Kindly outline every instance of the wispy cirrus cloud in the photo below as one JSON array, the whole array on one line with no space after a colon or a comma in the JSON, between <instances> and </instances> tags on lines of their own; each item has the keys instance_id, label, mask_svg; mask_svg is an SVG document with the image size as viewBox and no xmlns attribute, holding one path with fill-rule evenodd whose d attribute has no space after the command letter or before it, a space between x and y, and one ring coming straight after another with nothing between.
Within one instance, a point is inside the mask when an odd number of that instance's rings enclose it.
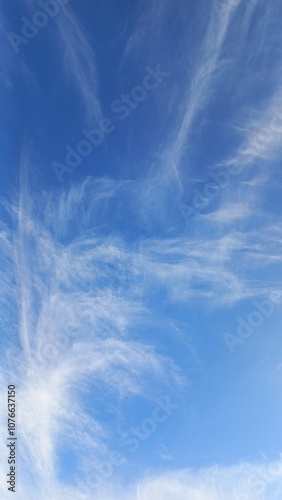
<instances>
[{"instance_id":1,"label":"wispy cirrus cloud","mask_svg":"<svg viewBox=\"0 0 282 500\"><path fill-rule=\"evenodd\" d=\"M64 62L64 69L66 81L73 85L82 102L85 115L88 121L97 121L102 117L101 104L99 96L99 78L95 54L85 31L76 17L70 5L63 7L64 15L55 18L59 39L59 44L57 45L61 57Z\"/></svg>"},{"instance_id":2,"label":"wispy cirrus cloud","mask_svg":"<svg viewBox=\"0 0 282 500\"><path fill-rule=\"evenodd\" d=\"M281 304L281 217L273 214L264 201L276 180L270 176L269 163L274 171L281 143L279 74L275 73L272 84L272 98L245 105L243 97L257 80L259 56L266 60L265 40L277 41L277 32L269 38L273 8L268 5L265 16L259 16L258 3L231 0L221 9L198 2L189 22L186 2L179 2L176 14L171 2L140 2L139 16L121 55L121 74L128 61L149 62L150 54L162 70L170 73L165 85L154 96L160 132L152 154L147 157L141 172L124 181L111 178L88 178L60 190L49 188L39 194L34 185L33 169L27 151L23 150L19 198L12 203L2 202L6 212L0 232L2 279L5 286L1 289L2 365L0 372L1 396L5 394L7 382L16 382L19 396L18 428L21 439L19 462L22 471L18 487L20 498L29 500L66 498L76 500L93 500L93 489L87 482L93 460L104 461L116 433L129 422L131 402L152 400L158 390L171 392L186 385L173 359L162 354L161 340L155 348L155 327L162 328L176 304L175 313L195 303L201 312L211 306L222 307L221 312L249 299L268 297ZM272 461L260 464L240 463L234 466L177 470L157 475L146 475L144 464L137 480L130 479L125 487L117 471L108 480L108 489L95 491L96 499L177 500L192 498L203 500L234 498L262 500L281 495L281 462ZM189 233L183 230L177 206L185 187L190 184L190 165L184 165L184 158L195 158L204 134L203 114L213 120L212 105L219 109L224 88L230 90L229 130L237 142L215 154L209 142L202 144L209 154L206 163L211 169L240 164L243 175L231 180L209 207L201 213ZM97 119L101 111L98 87L98 74L92 45L70 6L54 19L58 57L65 62L65 78L78 94L88 120ZM248 56L251 22L256 14L262 29L256 39L256 49ZM191 339L177 333L180 344L186 344L200 365L202 360ZM165 35L169 25L168 37L171 43L179 26L180 40L167 51ZM240 64L251 65L252 72L240 72ZM5 419L3 415L0 435L5 436ZM137 141L142 136L139 122ZM159 322L164 310L168 317ZM151 108L148 119L155 119Z\"/></svg>"},{"instance_id":3,"label":"wispy cirrus cloud","mask_svg":"<svg viewBox=\"0 0 282 500\"><path fill-rule=\"evenodd\" d=\"M253 500L278 499L282 492L282 482L281 459L271 461L265 460L255 464L246 462L240 463L234 466L217 466L206 468L180 470L153 476L148 474L136 484L123 488L117 479L116 484L112 482L95 492L95 497L99 500L152 500L157 497L161 500L185 500L189 498L196 500ZM47 493L43 493L41 498L54 500L58 498L58 493L67 495L71 500L90 500L93 494L74 488L60 487L56 490L52 487ZM32 496L28 498L36 498Z\"/></svg>"},{"instance_id":4,"label":"wispy cirrus cloud","mask_svg":"<svg viewBox=\"0 0 282 500\"><path fill-rule=\"evenodd\" d=\"M127 207L116 200L128 199L135 213L141 210L136 193L139 189L138 183L108 179L86 179L83 183L61 192L43 193L40 199L30 197L26 174L32 170L27 152L23 151L21 189L18 202L11 206L4 204L13 222L12 229L2 226L2 257L8 271L3 278L16 283L17 287L10 287L9 298L2 289L2 304L6 304L13 319L11 328L20 338L19 354L13 361L13 350L18 337L10 338L5 350L9 358L2 376L5 381L13 377L19 389L19 428L22 438L21 467L36 470L38 479L37 495L57 498L52 485L72 498L90 498L87 491L83 496L79 487L64 488L57 479L58 443L63 442L65 448L72 452L74 434L76 438L75 450L78 461L86 456L103 456L107 449L107 440L112 428L100 421L94 405L90 416L82 394L99 393L99 387L111 393L113 400L121 400L130 395L144 395L144 385L147 373L163 380L165 384L182 383L174 362L159 355L153 347L139 340L138 327L145 319L148 325L154 308L148 305L151 295L165 290L167 303L196 301L206 299L217 304L234 304L243 299L276 294L280 284L265 282L257 277L257 269L271 264L280 265L279 248L280 235L277 225L267 225L268 238L260 231L246 232L232 229L228 226L207 240L200 235L165 238L145 238L132 247L127 245L116 225L113 229L110 215L119 205L120 219ZM167 490L160 489L160 495L171 495L171 488L181 495L191 491L203 495L207 493L190 485L190 475L188 485L167 484ZM143 484L139 489L137 498L145 498L152 489ZM224 211L218 213L217 222L226 222ZM241 215L240 208L236 206L235 219ZM37 416L30 420L30 410ZM31 446L36 436L37 448ZM24 498L24 483L20 487ZM169 378L165 373L169 366Z\"/></svg>"},{"instance_id":5,"label":"wispy cirrus cloud","mask_svg":"<svg viewBox=\"0 0 282 500\"><path fill-rule=\"evenodd\" d=\"M274 159L280 147L280 127L279 108L281 99L280 90L279 62L267 72L266 58L269 48L279 44L279 34L276 27L273 28L273 16L277 9L276 1L261 17L259 2L253 1L246 4L242 2L217 2L222 4L222 8L216 8L212 3L208 13L201 8L201 3L196 9L195 17L201 27L201 35L193 31L189 24L188 11L181 2L172 13L168 2L164 1L157 5L139 2L140 13L124 51L123 64L144 58L150 43L154 39L153 48L156 57L164 66L169 58L170 75L167 84L157 96L157 111L163 117L162 136L148 167L140 195L146 200L146 207L150 207L159 223L166 220L169 227L173 227L169 220L168 201L172 199L179 203L185 192L190 190L190 171L193 172L204 131L203 113L210 115L213 106L220 108L226 107L229 112L228 120L225 125L239 145L233 157L210 163L210 167L219 167L233 164L238 165L244 170L244 166L257 164L260 159ZM246 107L243 96L249 95L254 87L259 91L259 74L263 76L263 80L267 83L270 72L273 77L269 83L272 90L273 97L267 102L262 100L259 107ZM182 23L178 24L178 28L182 34L182 46L178 47L168 41L172 30L168 30L167 19L172 23L180 16L186 23L182 33ZM252 22L258 16L260 28L255 34ZM223 103L217 98L221 88L223 92ZM246 71L240 77L242 64ZM248 53L252 53L252 60L248 62ZM237 21L239 14L242 21L239 26ZM165 39L169 48L164 50ZM256 42L250 41L251 33ZM250 72L246 66L251 65Z\"/></svg>"},{"instance_id":6,"label":"wispy cirrus cloud","mask_svg":"<svg viewBox=\"0 0 282 500\"><path fill-rule=\"evenodd\" d=\"M153 478L148 477L144 481L138 488L138 492L136 496L138 500L152 500L157 497L161 500L173 500L171 499L184 500L191 498L195 500L234 500L250 500L270 498L276 499L281 495L282 489L282 481L281 460L259 464L242 463L235 466L225 467L218 466L200 469L178 471L166 474Z\"/></svg>"},{"instance_id":7,"label":"wispy cirrus cloud","mask_svg":"<svg viewBox=\"0 0 282 500\"><path fill-rule=\"evenodd\" d=\"M0 18L1 35L3 43L3 55L1 59L1 79L5 90L10 98L3 102L3 108L7 108L8 117L13 119L19 112L11 97L13 91L18 88L19 79L25 84L28 95L42 104L46 100L47 92L44 92L40 79L40 72L35 71L30 62L30 55L34 49L36 53L36 45L46 43L48 48L46 59L50 56L57 60L60 71L53 71L54 85L51 90L51 100L55 100L62 82L70 94L73 110L79 110L78 114L81 118L80 128L83 124L96 124L102 118L102 102L100 97L99 80L99 72L96 61L95 50L85 29L81 24L73 10L71 3L60 4L56 1L49 4L43 0L43 5L47 4L47 14L39 3L28 0L24 0L19 7L18 11L9 8L2 11ZM47 19L47 24L41 27L33 23L37 15ZM28 125L18 117L18 121L28 128L33 123L32 118ZM25 37L21 31L25 27L24 33L35 33ZM8 144L9 141L3 133L3 138ZM9 36L16 40L10 43ZM17 48L17 53L13 48Z\"/></svg>"},{"instance_id":8,"label":"wispy cirrus cloud","mask_svg":"<svg viewBox=\"0 0 282 500\"><path fill-rule=\"evenodd\" d=\"M41 6L29 0L24 0L23 4L25 17L37 34L40 31L41 36L45 33L49 39L50 46L56 51L56 57L60 60L61 76L67 88L73 88L76 94L85 119L88 122L96 123L102 116L101 105L101 100L99 94L99 76L96 61L95 52L84 27L82 26L75 13L70 2L59 4L55 1L54 5L47 6L47 15ZM43 16L46 16L48 25L40 29L32 24L33 15L39 12L43 12ZM25 41L31 43L36 43L36 38L30 37ZM17 57L25 60L23 49Z\"/></svg>"},{"instance_id":9,"label":"wispy cirrus cloud","mask_svg":"<svg viewBox=\"0 0 282 500\"><path fill-rule=\"evenodd\" d=\"M130 395L150 397L145 391L147 375L154 376L157 384L168 385L182 383L174 362L157 353L154 347L139 339L137 334L138 328L150 313L140 291L141 270L136 267L135 256L117 236L99 234L97 226L99 215L117 189L109 182L87 182L80 188L70 189L68 196L44 193L42 200L31 199L25 176L30 167L27 150L22 155L21 189L18 202L10 206L6 203L7 216L13 219L12 229L2 231L1 257L6 269L4 277L16 285L1 291L1 314L5 315L5 308L9 309L12 335L7 340L3 354L2 380L16 383L18 396L18 430L21 436L19 463L26 474L19 487L19 492L25 499L25 487L37 477L35 488L37 498L52 497L54 484L63 490L57 479L58 456L62 445L71 453L75 453L78 462L88 456L102 456L107 449L108 434L115 423L104 425L99 417L101 409L100 391L108 392L110 400L101 406L106 414L114 401L122 402ZM76 226L72 224L84 206L85 219ZM87 402L90 396L93 400L90 413ZM97 198L92 201L93 189L96 189ZM96 397L99 402L99 411L95 404ZM165 373L169 366L169 378Z\"/></svg>"},{"instance_id":10,"label":"wispy cirrus cloud","mask_svg":"<svg viewBox=\"0 0 282 500\"><path fill-rule=\"evenodd\" d=\"M22 470L36 471L38 481L35 486L33 472L29 473L18 489L23 498L37 498L57 498L59 493L75 500L91 498L91 489L83 493L82 485L63 486L56 475L60 443L71 453L75 451L77 460L90 456L102 457L107 450L108 436L115 427L115 418L111 425L103 423L96 412L94 395L91 416L83 395L99 394L101 389L111 395L110 401L121 401L131 395L144 397L146 374L160 378L169 386L173 380L178 384L181 379L173 362L158 354L154 348L139 339L137 332L144 319L150 324L151 308L148 304L151 294L165 289L168 303L207 299L219 303L233 304L240 300L277 292L280 286L257 279L256 272L258 267L279 263L279 243L281 236L277 225L267 225L268 239L259 231L246 232L233 231L228 227L208 240L201 237L147 238L132 247L128 246L117 229L106 223L117 199L134 199L138 186L133 182L121 182L108 179L94 180L90 179L61 193L43 193L41 198L31 199L24 174L31 168L26 152L22 160L22 177L19 203L10 207L5 203L9 215L13 220L12 229L2 226L2 258L7 271L3 278L18 285L9 289L9 296L2 290L2 303L8 307L13 321L10 328L21 339L18 355L13 361L13 353L18 337L10 337L5 350L9 358L2 373L3 383L12 378L17 384L19 396L19 431L22 439L20 461ZM189 472L144 481L137 489L122 491L115 476L110 482L108 491L100 494L102 498L133 498L150 500L152 491L161 498L185 498L192 493L206 499L216 478L213 494L219 498L237 481L239 476L225 471L218 478L214 472L202 471L207 487ZM44 348L52 345L54 355ZM245 493L241 486L233 491ZM120 204L120 218L125 207ZM237 273L239 260L241 272ZM247 494L252 490L246 485ZM134 210L138 211L138 199Z\"/></svg>"},{"instance_id":11,"label":"wispy cirrus cloud","mask_svg":"<svg viewBox=\"0 0 282 500\"><path fill-rule=\"evenodd\" d=\"M140 2L139 6L141 11L123 53L123 63L138 60L146 55L153 45L154 57L165 65L169 63L170 77L166 88L163 93L158 95L158 111L163 117L166 127L163 133L163 139L159 143L156 153L142 186L142 195L146 200L146 205L154 208L158 199L160 212L165 220L167 216L167 198L173 193L174 198L180 201L184 189L187 170L183 163L183 157L191 150L193 141L194 127L201 114L213 101L215 91L219 86L229 61L225 53L226 49L225 43L230 25L239 7L241 2L237 3L235 7L227 3L225 8L218 12L210 4L208 12L204 12L200 7L196 9L198 21L205 27L201 37L193 31L185 3L180 3L177 8L170 11L170 3L165 0L160 3L149 5L145 2ZM177 27L183 33L181 47L174 46L175 53L171 54L172 50L167 41L168 47L164 51L165 39L171 34L167 24L169 18L172 23L180 17L184 23ZM247 28L243 34L247 36Z\"/></svg>"},{"instance_id":12,"label":"wispy cirrus cloud","mask_svg":"<svg viewBox=\"0 0 282 500\"><path fill-rule=\"evenodd\" d=\"M7 208L9 216L14 219L13 230L3 227L2 236L2 258L7 260L5 277L18 285L9 289L9 298L2 289L2 296L12 317L11 331L18 332L21 340L17 358L12 359L17 337L10 337L4 349L9 358L2 373L3 381L16 381L19 397L19 430L21 437L20 463L23 470L35 471L38 479L34 487L34 473L26 473L26 479L21 482L19 491L23 498L30 498L30 488L34 490L34 498L57 498L58 492L76 500L91 498L92 489L82 489L82 483L63 486L56 475L61 444L80 461L89 456L103 457L107 453L108 439L115 427L116 414L110 425L100 420L95 405L96 396L101 411L100 389L111 395L108 402L123 401L128 395L144 397L146 373L162 379L165 385L182 383L173 362L159 355L153 347L138 338L138 325L150 324L150 315L156 313L148 304L151 294L165 289L168 302L182 302L206 298L216 303L235 302L247 298L275 292L276 285L252 280L249 259L251 254L253 268L275 262L278 256L277 226L268 227L268 239L264 241L260 232L249 234L229 232L206 241L199 237L160 239L147 238L131 248L126 245L124 239L106 223L115 198L135 197L136 183L114 181L110 179L88 180L62 193L44 193L40 199L31 200L24 174L30 169L28 155L24 152L22 162L22 177L19 203ZM111 478L108 491L103 495L108 499L112 497L149 499L152 491L158 492L160 498L169 499L172 491L181 498L192 491L204 498L211 487L201 488L190 472L187 479L171 476L144 482L135 490L121 492L116 475ZM88 410L86 400L91 394L93 398L91 415ZM214 495L219 494L223 479L219 478ZM238 274L236 259L240 259L242 273ZM80 472L86 481L88 472ZM107 403L102 411L107 412ZM208 473L207 485L211 481Z\"/></svg>"}]
</instances>

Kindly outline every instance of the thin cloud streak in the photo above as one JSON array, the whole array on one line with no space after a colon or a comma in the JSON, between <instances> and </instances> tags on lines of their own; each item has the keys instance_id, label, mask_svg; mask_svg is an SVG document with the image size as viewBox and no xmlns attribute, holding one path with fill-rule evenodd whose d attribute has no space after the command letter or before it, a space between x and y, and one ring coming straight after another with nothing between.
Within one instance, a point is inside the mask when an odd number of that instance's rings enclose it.
<instances>
[{"instance_id":1,"label":"thin cloud streak","mask_svg":"<svg viewBox=\"0 0 282 500\"><path fill-rule=\"evenodd\" d=\"M184 147L187 142L191 128L198 114L208 102L212 95L218 74L218 66L230 23L235 11L239 6L240 2L235 8L227 4L227 8L222 11L219 16L212 8L210 20L206 34L199 49L199 54L191 80L191 84L188 87L186 98L183 103L184 112L174 139L173 144L172 156L171 160L174 164L178 164L182 156Z\"/></svg>"},{"instance_id":2,"label":"thin cloud streak","mask_svg":"<svg viewBox=\"0 0 282 500\"><path fill-rule=\"evenodd\" d=\"M166 130L166 138L159 147L158 155L160 159L154 162L142 186L143 192L147 205L154 207L156 197L161 200L160 211L166 220L166 210L167 194L173 190L175 198L180 201L180 197L183 192L183 175L181 161L186 150L190 147L192 128L198 116L209 103L213 97L216 86L219 82L224 66L224 61L221 61L222 53L230 24L241 2L238 2L236 8L228 4L219 14L211 5L211 10L205 33L199 44L198 53L193 62L192 70L188 64L186 51L179 56L175 54L175 59L178 67L171 66L171 79L177 75L177 92L173 91L173 83L165 96L161 96L160 101L163 111L167 110L167 102L175 101L173 121L174 125ZM139 18L123 54L123 60L139 56L147 50L148 44L147 40L157 38L153 45L155 51L159 51L156 56L162 62L161 40L164 35L165 24L164 19L169 7L169 2L164 1L158 6L145 6L143 14ZM185 46L189 46L192 42L186 34ZM179 67L186 76L179 76ZM183 9L183 17L187 14Z\"/></svg>"},{"instance_id":3,"label":"thin cloud streak","mask_svg":"<svg viewBox=\"0 0 282 500\"><path fill-rule=\"evenodd\" d=\"M98 72L95 60L95 55L84 29L80 24L70 6L63 7L64 14L56 17L55 22L57 27L59 42L57 45L60 55L64 62L64 69L66 77L68 83L73 84L82 103L87 121L97 122L102 117L101 104L99 96L99 85Z\"/></svg>"}]
</instances>

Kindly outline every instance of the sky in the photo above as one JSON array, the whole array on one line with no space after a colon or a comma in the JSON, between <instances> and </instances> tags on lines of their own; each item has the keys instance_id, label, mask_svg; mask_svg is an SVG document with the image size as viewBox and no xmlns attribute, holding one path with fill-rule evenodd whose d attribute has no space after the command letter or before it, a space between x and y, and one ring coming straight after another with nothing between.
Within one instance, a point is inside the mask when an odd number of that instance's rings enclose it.
<instances>
[{"instance_id":1,"label":"sky","mask_svg":"<svg viewBox=\"0 0 282 500\"><path fill-rule=\"evenodd\" d=\"M10 499L8 475L7 385L16 386L16 484L14 497L23 500L277 500L282 498L281 418L282 349L281 345L282 297L281 152L282 140L282 5L280 0L28 0L0 1L1 44L0 247L1 288L0 293L0 497Z\"/></svg>"}]
</instances>

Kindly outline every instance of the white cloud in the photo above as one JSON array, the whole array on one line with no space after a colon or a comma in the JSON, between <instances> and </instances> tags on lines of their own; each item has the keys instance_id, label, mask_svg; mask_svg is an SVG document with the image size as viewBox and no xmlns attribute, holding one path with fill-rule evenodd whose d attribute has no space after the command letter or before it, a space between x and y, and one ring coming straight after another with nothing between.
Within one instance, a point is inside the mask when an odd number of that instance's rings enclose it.
<instances>
[{"instance_id":1,"label":"white cloud","mask_svg":"<svg viewBox=\"0 0 282 500\"><path fill-rule=\"evenodd\" d=\"M181 379L173 362L159 355L153 347L136 339L136 331L145 319L149 325L153 307L152 295L165 290L167 302L189 303L193 300L207 300L216 305L232 305L240 300L279 293L280 284L259 279L256 271L261 267L281 263L281 220L269 224L269 215L262 213L257 191L267 174L243 182L245 198L234 190L220 198L219 209L201 217L202 231L175 237L170 201L179 199L183 184L180 161L191 141L190 133L201 111L210 103L226 62L222 57L229 28L240 4L236 6L206 14L206 29L189 80L185 70L188 60L182 59L182 78L178 85L184 97L177 97L176 118L159 148L159 158L139 182L120 182L110 179L88 180L61 193L42 193L40 199L31 198L25 179L26 172L32 170L24 150L21 168L22 175L19 202L7 211L13 219L13 231L3 226L0 233L1 263L7 269L1 277L6 286L1 291L1 315L3 328L9 328L9 356L2 368L0 394L4 394L7 380L13 378L19 389L19 429L21 440L19 462L23 472L19 488L20 498L30 500L93 499L93 492L63 486L58 478L57 468L60 443L70 450L74 448L79 460L89 456L102 456L106 453L108 436L115 427L102 422L94 409L90 416L82 397L103 388L115 403L131 395L144 396L145 377L148 373L168 387L181 384ZM101 499L168 500L255 499L281 498L281 483L275 484L277 476L269 472L274 463L260 465L251 464L167 473L160 476L146 478L136 487L124 491L116 485L114 476L109 482L109 491L99 493ZM88 117L97 119L101 113L98 92L98 80L93 51L85 33L71 10L66 8L63 15L55 19L60 39L59 54L65 61L66 76L79 92ZM271 121L281 102L281 92L276 91L259 118L251 112L241 127L241 145L224 163L255 165L256 160L274 158L281 146L280 123ZM173 237L140 239L132 249L110 223L118 214L114 201L130 199L133 219L147 229L152 221L171 225ZM141 51L149 29L159 38L169 2L161 2L159 8L151 8L140 17L125 50L125 59ZM246 225L235 227L234 223L246 224L246 219L258 215L265 220L260 229L246 231ZM254 2L250 2L238 46L243 47ZM121 210L120 220L128 209L126 202ZM14 349L20 338L20 348L16 358ZM260 481L260 493L257 485L249 483Z\"/></svg>"},{"instance_id":2,"label":"white cloud","mask_svg":"<svg viewBox=\"0 0 282 500\"><path fill-rule=\"evenodd\" d=\"M217 210L208 214L206 217L208 220L221 223L231 223L239 219L239 220L244 219L253 215L252 210L247 206L242 203L226 203Z\"/></svg>"},{"instance_id":3,"label":"white cloud","mask_svg":"<svg viewBox=\"0 0 282 500\"><path fill-rule=\"evenodd\" d=\"M139 485L136 497L139 500L152 500L156 498L160 500L264 500L272 499L277 500L280 498L282 490L282 468L280 460L261 464L242 463L236 466L224 467L217 466L204 469L186 470L166 474L153 478L146 479Z\"/></svg>"},{"instance_id":4,"label":"white cloud","mask_svg":"<svg viewBox=\"0 0 282 500\"><path fill-rule=\"evenodd\" d=\"M237 2L226 2L225 8L217 10L211 1L208 10L199 3L196 9L194 23L202 25L201 38L194 30L185 1L172 10L170 1L164 0L157 5L139 2L141 12L124 51L123 60L138 60L152 57L170 74L162 91L158 91L155 96L158 102L157 112L160 112L160 124L165 123L166 127L163 133L163 139L142 183L138 187L138 195L144 204L143 218L150 226L150 220L155 219L160 223L170 225L170 212L168 208L171 198L179 203L191 168L183 165L183 160L193 148L195 127L199 125L197 121L203 112L214 100L216 92L223 83L226 69L230 63L230 58L226 54L229 50L228 36L231 23L241 5L241 0ZM172 23L178 19L178 29L181 34L181 46L174 45L176 40L171 40L171 46L164 50L165 41L170 35L166 22L169 17ZM245 43L247 35L247 26L240 31L240 47ZM249 19L256 2L251 2L244 18ZM167 51L172 51L171 57L168 64Z\"/></svg>"},{"instance_id":5,"label":"white cloud","mask_svg":"<svg viewBox=\"0 0 282 500\"><path fill-rule=\"evenodd\" d=\"M98 88L98 72L95 60L95 54L86 33L84 28L80 24L70 6L62 7L64 12L54 19L58 29L59 41L57 47L60 56L64 63L64 70L66 82L72 84L76 90L82 102L86 118L89 120L99 120L102 116Z\"/></svg>"},{"instance_id":6,"label":"white cloud","mask_svg":"<svg viewBox=\"0 0 282 500\"><path fill-rule=\"evenodd\" d=\"M97 457L106 452L108 431L117 424L114 419L106 426L100 421L95 403L98 391L102 389L109 399L104 398L105 412L117 401L122 402L130 395L150 397L145 380L148 374L162 387L179 386L181 379L173 362L159 355L153 347L136 338L136 331L150 313L140 290L142 271L136 263L136 255L115 235L102 236L90 229L98 214L94 211L99 202L102 210L117 191L107 182L93 182L89 179L82 188L72 188L66 196L43 194L41 199L31 198L25 175L30 167L27 150L23 150L21 169L21 189L18 203L6 208L13 221L10 229L3 227L1 234L1 258L7 270L3 273L6 281L14 282L15 286L1 291L2 299L1 314L8 307L13 333L3 354L2 378L16 384L18 397L18 431L21 438L19 453L19 465L25 478L20 480L19 494L25 499L24 486L30 481L37 492L37 498L57 498L52 488L54 484L61 488L57 481L57 461L62 446L75 450L78 463L86 456ZM89 203L88 216L86 209L84 221L79 216L79 211ZM93 397L90 414L84 401ZM98 200L87 196L97 189Z\"/></svg>"},{"instance_id":7,"label":"white cloud","mask_svg":"<svg viewBox=\"0 0 282 500\"><path fill-rule=\"evenodd\" d=\"M224 467L217 466L195 469L185 469L156 475L148 474L137 484L125 487L120 486L118 479L116 483L112 480L108 481L106 485L98 490L76 489L65 489L65 494L68 493L68 498L75 500L91 500L94 493L96 500L156 500L203 500L280 500L282 491L282 468L280 459L261 463L244 462L237 465ZM49 500L57 500L64 490L59 487L48 490ZM48 498L42 494L42 499Z\"/></svg>"}]
</instances>

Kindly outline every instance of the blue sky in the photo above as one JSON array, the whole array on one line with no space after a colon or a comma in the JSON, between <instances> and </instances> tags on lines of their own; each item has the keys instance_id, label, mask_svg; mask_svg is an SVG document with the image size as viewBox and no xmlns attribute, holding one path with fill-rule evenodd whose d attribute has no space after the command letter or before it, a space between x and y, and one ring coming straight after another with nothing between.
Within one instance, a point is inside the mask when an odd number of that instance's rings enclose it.
<instances>
[{"instance_id":1,"label":"blue sky","mask_svg":"<svg viewBox=\"0 0 282 500\"><path fill-rule=\"evenodd\" d=\"M1 3L1 144L0 253L1 285L0 318L1 449L6 451L6 385L17 385L17 497L21 500L93 500L230 500L277 500L282 497L281 426L282 411L281 290L281 145L282 123L281 2L253 0L142 0L117 2L113 0L27 0ZM1 499L10 498L6 483L7 457L1 452Z\"/></svg>"}]
</instances>

